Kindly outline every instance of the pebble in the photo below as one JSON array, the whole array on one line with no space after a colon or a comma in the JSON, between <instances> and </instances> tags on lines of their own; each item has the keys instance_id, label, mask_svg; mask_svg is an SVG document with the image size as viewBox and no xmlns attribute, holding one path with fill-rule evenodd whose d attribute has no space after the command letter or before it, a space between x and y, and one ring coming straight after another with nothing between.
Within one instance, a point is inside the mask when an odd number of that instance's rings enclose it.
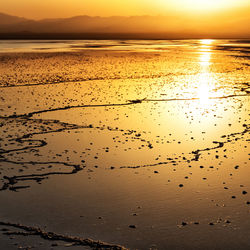
<instances>
[{"instance_id":1,"label":"pebble","mask_svg":"<svg viewBox=\"0 0 250 250\"><path fill-rule=\"evenodd\" d=\"M131 228L135 229L136 227L136 225L129 225L129 228Z\"/></svg>"}]
</instances>

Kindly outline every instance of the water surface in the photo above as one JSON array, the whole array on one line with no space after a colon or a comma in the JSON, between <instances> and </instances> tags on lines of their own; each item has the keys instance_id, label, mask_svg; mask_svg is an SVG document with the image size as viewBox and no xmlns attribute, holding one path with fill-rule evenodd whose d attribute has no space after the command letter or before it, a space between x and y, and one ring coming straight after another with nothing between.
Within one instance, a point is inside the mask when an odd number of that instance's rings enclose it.
<instances>
[{"instance_id":1,"label":"water surface","mask_svg":"<svg viewBox=\"0 0 250 250\"><path fill-rule=\"evenodd\" d=\"M0 83L1 87L0 120L0 161L1 203L0 214L1 228L10 231L2 231L0 247L7 249L15 249L19 246L33 246L38 249L61 248L68 245L66 238L62 241L47 241L37 236L24 237L15 231L27 231L18 224L40 228L47 232L81 237L104 242L117 249L121 246L133 249L244 249L250 248L249 205L249 128L249 91L249 54L250 48L248 40L171 40L167 41L0 41Z\"/></svg>"}]
</instances>

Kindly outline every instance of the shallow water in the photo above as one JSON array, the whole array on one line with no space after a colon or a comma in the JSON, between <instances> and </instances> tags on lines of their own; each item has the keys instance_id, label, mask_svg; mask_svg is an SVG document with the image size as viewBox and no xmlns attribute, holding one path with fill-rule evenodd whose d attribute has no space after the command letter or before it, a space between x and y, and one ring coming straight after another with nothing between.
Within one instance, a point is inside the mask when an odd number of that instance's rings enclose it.
<instances>
[{"instance_id":1,"label":"shallow water","mask_svg":"<svg viewBox=\"0 0 250 250\"><path fill-rule=\"evenodd\" d=\"M172 40L164 41L1 41L0 68L1 101L0 106L0 177L1 187L0 227L6 229L0 237L0 248L15 249L19 246L33 246L37 249L74 247L66 235L93 239L86 247L94 248L95 241L108 242L108 248L157 249L249 249L250 243L249 176L250 172L249 157L249 113L250 107L249 96L250 90L249 59L250 45L248 40ZM41 238L46 234L26 237L21 235L36 229L23 228L17 223L64 235L60 241L55 237L48 241Z\"/></svg>"}]
</instances>

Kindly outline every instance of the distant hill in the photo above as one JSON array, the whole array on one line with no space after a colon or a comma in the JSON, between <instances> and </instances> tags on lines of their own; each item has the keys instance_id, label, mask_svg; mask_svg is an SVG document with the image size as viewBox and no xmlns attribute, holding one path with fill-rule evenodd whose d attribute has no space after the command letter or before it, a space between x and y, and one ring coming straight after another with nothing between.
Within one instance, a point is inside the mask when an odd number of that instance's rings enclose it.
<instances>
[{"instance_id":1,"label":"distant hill","mask_svg":"<svg viewBox=\"0 0 250 250\"><path fill-rule=\"evenodd\" d=\"M0 13L0 25L14 25L24 22L29 20L24 18L8 15L3 13L2 13Z\"/></svg>"},{"instance_id":2,"label":"distant hill","mask_svg":"<svg viewBox=\"0 0 250 250\"><path fill-rule=\"evenodd\" d=\"M118 16L108 17L91 17L86 15L67 18L54 19L32 20L0 13L0 38L11 37L11 34L19 34L20 37L23 34L33 34L34 38L37 36L34 34L49 34L50 38L56 37L60 34L68 35L65 34L88 34L91 36L101 34L105 40L105 34L112 34L112 38L116 34L133 34L139 38L137 34L143 34L150 38L150 34L160 34L164 38L182 37L189 38L198 37L231 38L235 37L250 38L250 30L249 28L250 18L248 14L240 16L242 18L234 18L233 14L212 16L187 17L180 16L142 16L122 17Z\"/></svg>"}]
</instances>

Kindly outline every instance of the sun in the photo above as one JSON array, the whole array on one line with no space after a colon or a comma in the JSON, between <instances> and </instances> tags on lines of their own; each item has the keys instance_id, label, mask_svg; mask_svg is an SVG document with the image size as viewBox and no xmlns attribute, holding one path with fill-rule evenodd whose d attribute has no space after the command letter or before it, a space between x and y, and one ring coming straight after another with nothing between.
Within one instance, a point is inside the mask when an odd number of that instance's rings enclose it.
<instances>
[{"instance_id":1,"label":"sun","mask_svg":"<svg viewBox=\"0 0 250 250\"><path fill-rule=\"evenodd\" d=\"M219 11L241 5L245 3L250 0L156 0L162 7L167 6L171 6L176 9L183 11L187 11L193 13L199 13L199 12L203 13L208 12Z\"/></svg>"},{"instance_id":2,"label":"sun","mask_svg":"<svg viewBox=\"0 0 250 250\"><path fill-rule=\"evenodd\" d=\"M186 6L187 8L201 10L209 10L220 9L225 7L229 5L227 4L230 4L230 0L182 0Z\"/></svg>"}]
</instances>

